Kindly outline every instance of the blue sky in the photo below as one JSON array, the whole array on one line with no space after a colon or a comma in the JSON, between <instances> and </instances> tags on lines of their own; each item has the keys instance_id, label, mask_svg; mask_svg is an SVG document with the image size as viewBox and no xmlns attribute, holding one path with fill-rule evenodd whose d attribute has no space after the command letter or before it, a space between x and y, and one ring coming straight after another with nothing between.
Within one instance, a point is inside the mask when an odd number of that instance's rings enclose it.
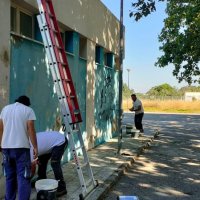
<instances>
[{"instance_id":1,"label":"blue sky","mask_svg":"<svg viewBox=\"0 0 200 200\"><path fill-rule=\"evenodd\" d=\"M136 0L124 0L124 24L126 29L125 36L125 58L123 62L123 80L126 84L128 81L128 74L127 69L130 68L129 77L129 85L132 90L133 88L135 92L140 92L144 93L153 87L165 83L167 83L174 87L179 88L188 84L182 83L180 84L172 74L173 66L169 67L161 68L155 67L154 64L161 53L159 50L158 36L164 26L163 21L166 16L165 12L164 12L166 4L164 3L157 3L157 11L153 13L149 16L143 19L138 22L135 22L134 19L129 17L129 11L131 8L131 2L134 2ZM111 12L119 19L120 11L120 0L101 0Z\"/></svg>"}]
</instances>

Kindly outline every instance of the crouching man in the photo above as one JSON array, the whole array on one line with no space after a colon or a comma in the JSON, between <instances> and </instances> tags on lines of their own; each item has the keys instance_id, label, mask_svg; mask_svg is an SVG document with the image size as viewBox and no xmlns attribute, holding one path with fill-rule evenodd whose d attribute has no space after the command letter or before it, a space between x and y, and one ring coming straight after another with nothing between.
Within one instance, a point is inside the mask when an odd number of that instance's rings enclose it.
<instances>
[{"instance_id":1,"label":"crouching man","mask_svg":"<svg viewBox=\"0 0 200 200\"><path fill-rule=\"evenodd\" d=\"M31 153L32 169L32 175L34 175L36 167L36 164L38 164L38 168L37 173L38 177L37 180L44 179L48 178L47 177L46 173L48 161L51 160L51 166L53 170L54 174L56 180L58 180L57 197L67 194L66 185L65 181L64 180L63 174L61 166L61 160L65 150L68 144L68 140L64 135L59 132L53 131L46 131L44 132L38 132L36 135L38 143L38 157L37 161L33 159L32 151L30 151Z\"/></svg>"}]
</instances>

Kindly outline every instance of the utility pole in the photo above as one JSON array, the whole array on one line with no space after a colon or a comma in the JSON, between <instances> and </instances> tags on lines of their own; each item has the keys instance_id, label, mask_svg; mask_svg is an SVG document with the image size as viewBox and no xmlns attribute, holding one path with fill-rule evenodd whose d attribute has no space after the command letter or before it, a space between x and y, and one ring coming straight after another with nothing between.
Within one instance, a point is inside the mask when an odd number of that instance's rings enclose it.
<instances>
[{"instance_id":1,"label":"utility pole","mask_svg":"<svg viewBox=\"0 0 200 200\"><path fill-rule=\"evenodd\" d=\"M120 5L120 34L119 43L120 47L119 58L120 67L119 74L119 106L118 111L119 109L118 126L118 149L117 153L120 154L121 149L122 145L122 89L123 81L122 77L123 73L123 62L124 44L124 38L123 36L124 32L123 21L123 0L121 0Z\"/></svg>"},{"instance_id":2,"label":"utility pole","mask_svg":"<svg viewBox=\"0 0 200 200\"><path fill-rule=\"evenodd\" d=\"M128 89L130 89L129 86L129 75L130 69L127 69L128 73Z\"/></svg>"},{"instance_id":3,"label":"utility pole","mask_svg":"<svg viewBox=\"0 0 200 200\"><path fill-rule=\"evenodd\" d=\"M128 89L130 92L129 81L129 75L130 69L127 69L128 75ZM127 97L127 110L129 107L129 102Z\"/></svg>"}]
</instances>

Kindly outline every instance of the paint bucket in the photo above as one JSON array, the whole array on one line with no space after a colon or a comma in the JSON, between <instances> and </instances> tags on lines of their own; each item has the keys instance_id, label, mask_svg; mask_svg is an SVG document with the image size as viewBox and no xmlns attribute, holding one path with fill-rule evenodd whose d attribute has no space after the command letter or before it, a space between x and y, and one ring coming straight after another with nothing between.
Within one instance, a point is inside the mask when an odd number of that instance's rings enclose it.
<instances>
[{"instance_id":1,"label":"paint bucket","mask_svg":"<svg viewBox=\"0 0 200 200\"><path fill-rule=\"evenodd\" d=\"M131 137L136 138L134 139L138 139L138 138L140 135L140 131L139 130L135 130L131 135Z\"/></svg>"},{"instance_id":2,"label":"paint bucket","mask_svg":"<svg viewBox=\"0 0 200 200\"><path fill-rule=\"evenodd\" d=\"M37 193L37 200L56 200L56 194L58 185L58 181L53 179L43 179L36 181L35 186Z\"/></svg>"},{"instance_id":3,"label":"paint bucket","mask_svg":"<svg viewBox=\"0 0 200 200\"><path fill-rule=\"evenodd\" d=\"M132 134L134 130L136 130L134 126L131 124L126 124L126 134Z\"/></svg>"}]
</instances>

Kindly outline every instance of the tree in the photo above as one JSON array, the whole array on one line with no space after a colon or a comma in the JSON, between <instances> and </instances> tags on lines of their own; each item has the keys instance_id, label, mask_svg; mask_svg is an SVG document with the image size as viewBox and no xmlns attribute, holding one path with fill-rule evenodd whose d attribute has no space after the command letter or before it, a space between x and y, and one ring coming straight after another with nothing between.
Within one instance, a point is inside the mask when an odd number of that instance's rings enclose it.
<instances>
[{"instance_id":1,"label":"tree","mask_svg":"<svg viewBox=\"0 0 200 200\"><path fill-rule=\"evenodd\" d=\"M167 11L168 17L164 21L164 27L161 32L159 36L159 40L162 44L160 50L164 53L158 60L156 64L159 67L164 67L170 64L174 65L173 75L177 78L179 82L185 80L188 84L192 84L192 82L196 82L200 83L200 71L199 67L200 57L200 46L199 48L200 40L200 4L199 0L192 0L187 3L178 3L175 1L171 1L167 4L167 8L166 13Z\"/></svg>"},{"instance_id":2,"label":"tree","mask_svg":"<svg viewBox=\"0 0 200 200\"><path fill-rule=\"evenodd\" d=\"M146 17L147 16L153 12L156 11L156 1L154 0L138 0L134 3L132 3L133 10L130 11L129 15L130 17L134 17L136 21L140 20L142 17ZM157 0L157 2L166 1L164 0Z\"/></svg>"},{"instance_id":3,"label":"tree","mask_svg":"<svg viewBox=\"0 0 200 200\"><path fill-rule=\"evenodd\" d=\"M196 82L200 83L200 70L199 68L200 58L200 1L198 0L188 0L182 1L174 0L169 1L166 0L167 4L166 12L168 16L164 21L164 27L161 32L159 36L159 40L161 43L160 49L163 53L163 55L159 57L156 63L156 66L161 67L165 67L171 64L174 66L173 74L178 80L180 82L184 80L190 85L192 82ZM130 12L130 16L134 17L136 21L143 17L148 15L157 9L155 3L163 0L138 0L132 4L134 10Z\"/></svg>"},{"instance_id":4,"label":"tree","mask_svg":"<svg viewBox=\"0 0 200 200\"><path fill-rule=\"evenodd\" d=\"M124 83L123 86L122 91L124 99L125 98L130 98L130 97L133 92L133 90L129 89L126 83Z\"/></svg>"},{"instance_id":5,"label":"tree","mask_svg":"<svg viewBox=\"0 0 200 200\"><path fill-rule=\"evenodd\" d=\"M166 96L175 96L177 94L177 90L168 84L167 83L157 86L154 87L150 89L147 93L148 96L165 97Z\"/></svg>"}]
</instances>

